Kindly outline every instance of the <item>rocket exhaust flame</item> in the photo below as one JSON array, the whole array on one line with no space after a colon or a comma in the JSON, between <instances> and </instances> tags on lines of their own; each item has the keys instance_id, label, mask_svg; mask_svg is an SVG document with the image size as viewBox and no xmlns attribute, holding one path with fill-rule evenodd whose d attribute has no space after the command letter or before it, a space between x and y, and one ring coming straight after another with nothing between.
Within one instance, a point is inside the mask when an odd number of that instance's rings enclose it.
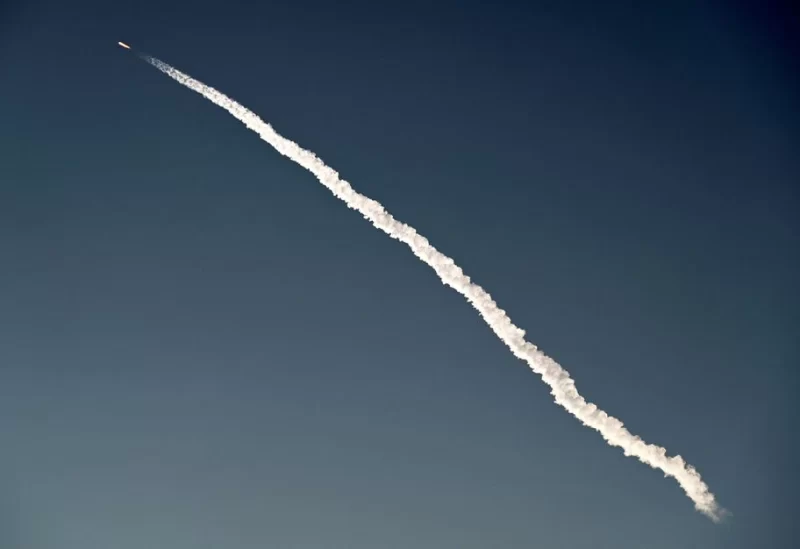
<instances>
[{"instance_id":1,"label":"rocket exhaust flame","mask_svg":"<svg viewBox=\"0 0 800 549\"><path fill-rule=\"evenodd\" d=\"M620 420L609 415L580 395L568 372L526 339L524 330L517 327L484 289L473 282L452 259L440 252L413 228L397 220L379 203L357 192L331 168L311 152L277 133L270 125L246 108L220 92L200 82L157 59L142 54L143 59L179 83L200 94L235 117L279 152L309 171L329 190L349 207L359 212L377 228L407 245L418 258L433 269L444 284L453 288L468 300L498 337L502 340L515 356L526 362L532 371L539 375L550 388L555 401L585 425L598 431L610 446L621 447L626 456L635 456L642 462L674 478L692 501L696 509L716 522L728 513L719 505L698 472L680 456L668 456L665 448L647 443L629 431Z\"/></svg>"}]
</instances>

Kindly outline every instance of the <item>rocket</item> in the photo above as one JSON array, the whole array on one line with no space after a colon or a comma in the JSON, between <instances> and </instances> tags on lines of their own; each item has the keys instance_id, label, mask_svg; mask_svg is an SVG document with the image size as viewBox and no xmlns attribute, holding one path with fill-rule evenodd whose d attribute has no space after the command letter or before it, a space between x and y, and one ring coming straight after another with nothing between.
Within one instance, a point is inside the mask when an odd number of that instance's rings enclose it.
<instances>
[{"instance_id":1,"label":"rocket","mask_svg":"<svg viewBox=\"0 0 800 549\"><path fill-rule=\"evenodd\" d=\"M130 50L131 50L131 47L123 42L120 41L119 43L118 41L118 45L125 49Z\"/></svg>"}]
</instances>

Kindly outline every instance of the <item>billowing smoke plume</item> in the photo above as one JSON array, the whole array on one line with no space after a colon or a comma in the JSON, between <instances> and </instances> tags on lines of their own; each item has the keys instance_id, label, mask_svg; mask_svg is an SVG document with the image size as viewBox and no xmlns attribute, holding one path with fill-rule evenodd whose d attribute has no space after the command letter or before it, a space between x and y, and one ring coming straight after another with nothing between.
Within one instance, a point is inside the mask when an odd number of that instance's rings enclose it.
<instances>
[{"instance_id":1,"label":"billowing smoke plume","mask_svg":"<svg viewBox=\"0 0 800 549\"><path fill-rule=\"evenodd\" d=\"M620 420L610 416L580 395L567 371L525 339L525 332L514 324L486 291L476 284L448 257L440 252L413 228L397 220L385 210L381 204L357 192L331 168L311 152L283 137L255 114L225 95L155 58L142 56L146 61L177 81L224 109L256 133L280 153L308 170L326 187L349 207L359 212L376 227L392 237L406 244L418 258L431 267L444 283L463 295L480 314L495 334L549 386L556 402L583 423L599 432L609 445L621 447L626 456L634 456L644 463L675 479L694 503L696 508L714 521L720 520L725 513L696 470L679 456L668 457L664 448L646 442L628 431Z\"/></svg>"}]
</instances>

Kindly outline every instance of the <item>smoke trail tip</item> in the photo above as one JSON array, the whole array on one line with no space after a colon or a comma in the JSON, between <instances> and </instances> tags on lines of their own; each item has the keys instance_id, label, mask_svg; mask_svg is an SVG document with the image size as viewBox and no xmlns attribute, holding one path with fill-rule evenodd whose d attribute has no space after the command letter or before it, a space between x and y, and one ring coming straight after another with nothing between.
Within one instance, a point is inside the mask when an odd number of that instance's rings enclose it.
<instances>
[{"instance_id":1,"label":"smoke trail tip","mask_svg":"<svg viewBox=\"0 0 800 549\"><path fill-rule=\"evenodd\" d=\"M700 511L707 515L713 522L717 524L726 523L733 515L733 513L727 509L719 506L715 504L713 508L709 510L704 510L700 509Z\"/></svg>"}]
</instances>

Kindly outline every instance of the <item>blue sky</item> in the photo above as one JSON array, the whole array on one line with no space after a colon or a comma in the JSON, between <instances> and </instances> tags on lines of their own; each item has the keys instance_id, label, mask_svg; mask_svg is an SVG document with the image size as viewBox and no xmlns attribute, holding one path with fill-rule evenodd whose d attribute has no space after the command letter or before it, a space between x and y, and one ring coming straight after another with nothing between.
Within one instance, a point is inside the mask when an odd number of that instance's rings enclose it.
<instances>
[{"instance_id":1,"label":"blue sky","mask_svg":"<svg viewBox=\"0 0 800 549\"><path fill-rule=\"evenodd\" d=\"M420 548L551 547L555 548L788 547L796 529L789 514L795 491L793 395L797 360L797 81L788 68L795 44L777 6L699 3L604 4L354 3L112 5L34 1L0 10L0 250L5 268L0 270L0 543L11 548L163 547ZM553 404L545 386L496 339L470 307L409 253L338 202L306 172L280 156L229 116L116 47L126 40L232 96L330 164L357 188L415 227L489 291L536 344L570 371L582 393L644 437L693 463L733 518L717 526L698 513L674 482L620 453Z\"/></svg>"}]
</instances>

